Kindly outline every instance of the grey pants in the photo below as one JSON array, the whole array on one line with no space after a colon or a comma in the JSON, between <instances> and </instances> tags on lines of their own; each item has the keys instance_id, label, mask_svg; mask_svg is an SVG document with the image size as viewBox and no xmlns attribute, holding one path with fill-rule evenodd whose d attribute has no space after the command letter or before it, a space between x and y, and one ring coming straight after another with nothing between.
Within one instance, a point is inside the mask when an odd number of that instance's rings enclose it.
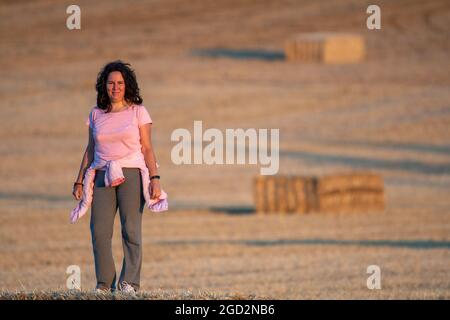
<instances>
[{"instance_id":1,"label":"grey pants","mask_svg":"<svg viewBox=\"0 0 450 320\"><path fill-rule=\"evenodd\" d=\"M90 227L91 231L97 283L97 288L106 289L116 289L116 272L112 252L112 242L114 219L118 208L119 208L122 234L122 241L124 256L119 282L125 281L137 290L140 288L140 276L142 261L142 242L141 229L142 215L145 203L142 188L142 177L138 168L123 168L123 172L125 177L125 182L116 187L105 187L104 179L105 171L99 170L96 171L91 214Z\"/></svg>"}]
</instances>

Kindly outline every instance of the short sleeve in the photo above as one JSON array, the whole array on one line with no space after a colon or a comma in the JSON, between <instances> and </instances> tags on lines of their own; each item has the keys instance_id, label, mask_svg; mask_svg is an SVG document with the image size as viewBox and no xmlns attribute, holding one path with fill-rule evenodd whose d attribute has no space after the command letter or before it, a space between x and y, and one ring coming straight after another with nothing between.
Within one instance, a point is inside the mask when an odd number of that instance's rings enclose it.
<instances>
[{"instance_id":1,"label":"short sleeve","mask_svg":"<svg viewBox=\"0 0 450 320\"><path fill-rule=\"evenodd\" d=\"M94 109L92 109L87 118L85 122L86 126L89 126L90 128L94 127L92 125L94 122L95 117L94 116Z\"/></svg>"},{"instance_id":2,"label":"short sleeve","mask_svg":"<svg viewBox=\"0 0 450 320\"><path fill-rule=\"evenodd\" d=\"M148 123L152 123L152 120L145 106L139 106L137 114L138 124L139 129L141 126L146 124Z\"/></svg>"},{"instance_id":3,"label":"short sleeve","mask_svg":"<svg viewBox=\"0 0 450 320\"><path fill-rule=\"evenodd\" d=\"M85 122L86 126L92 127L90 126L91 122L90 117L91 119L91 115L90 113L86 121Z\"/></svg>"}]
</instances>

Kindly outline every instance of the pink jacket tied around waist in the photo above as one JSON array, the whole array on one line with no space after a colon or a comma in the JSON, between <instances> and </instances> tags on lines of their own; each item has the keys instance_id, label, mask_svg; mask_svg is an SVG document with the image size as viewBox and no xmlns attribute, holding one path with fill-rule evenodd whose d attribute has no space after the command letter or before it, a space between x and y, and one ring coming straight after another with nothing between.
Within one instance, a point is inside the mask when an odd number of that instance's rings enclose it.
<instances>
[{"instance_id":1,"label":"pink jacket tied around waist","mask_svg":"<svg viewBox=\"0 0 450 320\"><path fill-rule=\"evenodd\" d=\"M95 159L85 173L83 180L83 196L79 203L72 211L70 215L70 222L74 223L86 213L92 202L95 174L96 170L101 169L105 170L105 187L114 187L119 185L125 181L122 168L139 168L141 174L143 187L143 194L146 202L146 206L153 212L160 212L168 210L168 195L162 190L159 199L151 199L151 195L149 189L150 181L149 172L144 159L144 155L140 151L117 160L111 160Z\"/></svg>"}]
</instances>

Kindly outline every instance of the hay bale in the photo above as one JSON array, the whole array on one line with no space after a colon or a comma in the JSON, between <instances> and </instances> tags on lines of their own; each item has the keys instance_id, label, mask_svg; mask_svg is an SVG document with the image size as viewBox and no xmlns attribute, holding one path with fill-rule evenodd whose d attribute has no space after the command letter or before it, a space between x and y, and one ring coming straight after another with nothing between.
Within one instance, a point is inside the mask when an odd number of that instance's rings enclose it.
<instances>
[{"instance_id":1,"label":"hay bale","mask_svg":"<svg viewBox=\"0 0 450 320\"><path fill-rule=\"evenodd\" d=\"M275 176L267 176L265 182L266 182L266 186L265 190L266 194L266 212L268 213L272 213L276 212L277 208L277 204L276 185L277 185Z\"/></svg>"},{"instance_id":2,"label":"hay bale","mask_svg":"<svg viewBox=\"0 0 450 320\"><path fill-rule=\"evenodd\" d=\"M276 180L276 201L277 199L276 208L277 212L282 213L287 213L288 211L288 178L285 176L279 176L275 178Z\"/></svg>"},{"instance_id":3,"label":"hay bale","mask_svg":"<svg viewBox=\"0 0 450 320\"><path fill-rule=\"evenodd\" d=\"M317 189L318 207L319 211L327 211L340 212L347 211L367 211L384 209L384 186L382 176L371 173L354 173L350 174L335 175L323 177L318 181Z\"/></svg>"},{"instance_id":4,"label":"hay bale","mask_svg":"<svg viewBox=\"0 0 450 320\"><path fill-rule=\"evenodd\" d=\"M299 192L296 191L299 189L301 188L297 188L297 180L300 180L300 184L301 182L302 181L297 177L289 177L287 180L287 212L296 212L297 210L297 204L298 200L297 200Z\"/></svg>"},{"instance_id":5,"label":"hay bale","mask_svg":"<svg viewBox=\"0 0 450 320\"><path fill-rule=\"evenodd\" d=\"M352 212L363 211L380 210L384 210L384 194L380 192L370 192L362 191L358 192L352 191L354 192L344 192L326 195L319 198L319 211L324 212Z\"/></svg>"},{"instance_id":6,"label":"hay bale","mask_svg":"<svg viewBox=\"0 0 450 320\"><path fill-rule=\"evenodd\" d=\"M285 44L285 55L288 61L317 62L321 62L329 64L356 63L363 60L365 55L365 46L363 37L359 35L350 33L334 33L316 32L314 33L303 33L287 40Z\"/></svg>"},{"instance_id":7,"label":"hay bale","mask_svg":"<svg viewBox=\"0 0 450 320\"><path fill-rule=\"evenodd\" d=\"M313 211L318 208L317 193L317 178L313 177L289 177L281 176L259 176L254 179L254 195L256 212L261 213L272 213L276 212L281 213L305 213Z\"/></svg>"},{"instance_id":8,"label":"hay bale","mask_svg":"<svg viewBox=\"0 0 450 320\"><path fill-rule=\"evenodd\" d=\"M317 190L318 182L318 178L316 177L307 177L303 178L305 182L305 193L306 201L305 200L306 207L306 213L308 213L318 211L319 207L318 202Z\"/></svg>"},{"instance_id":9,"label":"hay bale","mask_svg":"<svg viewBox=\"0 0 450 320\"><path fill-rule=\"evenodd\" d=\"M380 210L384 210L384 187L382 177L376 174L370 173L354 173L350 174L334 175L321 177L277 176L259 176L254 179L254 195L256 212L261 213L298 213L303 214L307 213L324 211L329 212L348 212L359 211Z\"/></svg>"},{"instance_id":10,"label":"hay bale","mask_svg":"<svg viewBox=\"0 0 450 320\"><path fill-rule=\"evenodd\" d=\"M255 209L257 213L265 213L266 211L266 203L265 182L265 177L263 176L256 176L254 179L254 193L255 205Z\"/></svg>"},{"instance_id":11,"label":"hay bale","mask_svg":"<svg viewBox=\"0 0 450 320\"><path fill-rule=\"evenodd\" d=\"M360 190L364 190L368 191L379 192L383 191L384 187L382 177L376 174L372 173L354 173L350 174L333 175L321 177L318 182L317 189L318 194L321 195L325 194L345 191Z\"/></svg>"},{"instance_id":12,"label":"hay bale","mask_svg":"<svg viewBox=\"0 0 450 320\"><path fill-rule=\"evenodd\" d=\"M285 53L287 60L293 61L314 62L319 62L322 60L323 46L323 41L318 38L312 38L306 39L299 37L287 40L285 46Z\"/></svg>"},{"instance_id":13,"label":"hay bale","mask_svg":"<svg viewBox=\"0 0 450 320\"><path fill-rule=\"evenodd\" d=\"M363 211L384 209L384 186L382 177L376 174L370 173L358 173L335 175L320 178L317 188L318 206L320 211L332 211L336 212L351 211Z\"/></svg>"},{"instance_id":14,"label":"hay bale","mask_svg":"<svg viewBox=\"0 0 450 320\"><path fill-rule=\"evenodd\" d=\"M311 197L308 193L311 188L309 187L310 183L310 178L306 177L292 176L294 177L289 177L288 182L288 198L289 204L288 208L289 212L303 214L307 213L311 205L309 204Z\"/></svg>"}]
</instances>

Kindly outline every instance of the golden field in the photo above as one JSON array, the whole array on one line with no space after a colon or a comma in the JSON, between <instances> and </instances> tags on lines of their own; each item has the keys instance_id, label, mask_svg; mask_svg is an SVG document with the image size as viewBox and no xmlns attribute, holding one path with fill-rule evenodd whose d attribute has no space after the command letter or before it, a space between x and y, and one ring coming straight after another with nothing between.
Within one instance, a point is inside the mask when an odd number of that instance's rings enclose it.
<instances>
[{"instance_id":1,"label":"golden field","mask_svg":"<svg viewBox=\"0 0 450 320\"><path fill-rule=\"evenodd\" d=\"M153 119L153 142L160 169L162 188L169 193L169 211L163 214L143 213L144 255L141 286L150 298L207 298L226 297L292 299L450 299L450 89L449 38L450 6L447 1L380 1L382 30L367 30L366 23L368 1L180 1L77 1L81 9L81 30L68 30L65 25L69 1L0 1L0 95L2 101L0 135L0 290L4 298L16 291L65 291L68 265L80 265L82 290L93 289L95 280L88 215L74 225L69 225L69 213L76 203L70 192L87 142L87 127L83 124L96 100L94 85L97 73L104 64L117 58L131 63L136 72L144 102ZM171 160L171 134L177 127L192 130L194 120L202 120L204 128L280 128L280 175L320 175L369 170L384 177L386 209L382 212L368 212L255 215L251 180L259 173L259 165L174 165ZM348 65L292 62L282 59L284 41L297 33L318 31L355 32L365 37L366 57L362 63ZM380 266L382 290L369 290L366 285L368 265ZM121 260L120 222L117 218L113 244L118 273Z\"/></svg>"}]
</instances>

